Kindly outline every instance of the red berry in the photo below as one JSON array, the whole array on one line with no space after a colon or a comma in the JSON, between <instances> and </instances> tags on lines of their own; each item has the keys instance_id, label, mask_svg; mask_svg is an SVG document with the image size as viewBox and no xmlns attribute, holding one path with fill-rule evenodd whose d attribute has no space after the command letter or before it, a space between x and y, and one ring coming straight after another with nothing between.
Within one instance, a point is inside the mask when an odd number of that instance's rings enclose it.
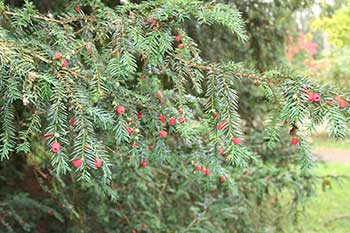
<instances>
[{"instance_id":1,"label":"red berry","mask_svg":"<svg viewBox=\"0 0 350 233\"><path fill-rule=\"evenodd\" d=\"M160 115L158 119L159 119L160 122L165 122L166 120L165 116L164 115Z\"/></svg>"},{"instance_id":2,"label":"red berry","mask_svg":"<svg viewBox=\"0 0 350 233\"><path fill-rule=\"evenodd\" d=\"M75 11L79 13L80 13L81 9L81 7L82 6L78 5L75 7Z\"/></svg>"},{"instance_id":3,"label":"red berry","mask_svg":"<svg viewBox=\"0 0 350 233\"><path fill-rule=\"evenodd\" d=\"M127 131L129 136L133 134L134 131L133 128L127 128Z\"/></svg>"},{"instance_id":4,"label":"red berry","mask_svg":"<svg viewBox=\"0 0 350 233\"><path fill-rule=\"evenodd\" d=\"M151 18L149 21L149 23L152 27L153 26L156 24L156 19L155 18Z\"/></svg>"},{"instance_id":5,"label":"red berry","mask_svg":"<svg viewBox=\"0 0 350 233\"><path fill-rule=\"evenodd\" d=\"M47 213L48 215L52 215L53 213L51 209L48 209Z\"/></svg>"},{"instance_id":6,"label":"red berry","mask_svg":"<svg viewBox=\"0 0 350 233\"><path fill-rule=\"evenodd\" d=\"M137 231L138 230L134 229L133 228L132 233L137 233Z\"/></svg>"},{"instance_id":7,"label":"red berry","mask_svg":"<svg viewBox=\"0 0 350 233\"><path fill-rule=\"evenodd\" d=\"M145 223L143 224L142 225L143 228L147 228L147 226Z\"/></svg>"},{"instance_id":8,"label":"red berry","mask_svg":"<svg viewBox=\"0 0 350 233\"><path fill-rule=\"evenodd\" d=\"M336 100L340 100L340 96L338 95L336 95L335 98Z\"/></svg>"},{"instance_id":9,"label":"red berry","mask_svg":"<svg viewBox=\"0 0 350 233\"><path fill-rule=\"evenodd\" d=\"M139 120L142 116L142 113L141 112L137 112L136 115Z\"/></svg>"},{"instance_id":10,"label":"red berry","mask_svg":"<svg viewBox=\"0 0 350 233\"><path fill-rule=\"evenodd\" d=\"M214 113L212 117L215 121L216 118L220 116L220 114L218 113L215 113L215 115Z\"/></svg>"},{"instance_id":11,"label":"red berry","mask_svg":"<svg viewBox=\"0 0 350 233\"><path fill-rule=\"evenodd\" d=\"M183 109L179 108L181 109L178 109L178 113L181 114L183 114Z\"/></svg>"},{"instance_id":12,"label":"red berry","mask_svg":"<svg viewBox=\"0 0 350 233\"><path fill-rule=\"evenodd\" d=\"M255 78L254 83L256 86L259 85L259 81L260 80L256 79Z\"/></svg>"},{"instance_id":13,"label":"red berry","mask_svg":"<svg viewBox=\"0 0 350 233\"><path fill-rule=\"evenodd\" d=\"M62 66L62 68L67 68L69 64L67 60L64 60Z\"/></svg>"},{"instance_id":14,"label":"red berry","mask_svg":"<svg viewBox=\"0 0 350 233\"><path fill-rule=\"evenodd\" d=\"M153 146L151 145L149 145L148 148L149 151L152 151L153 150Z\"/></svg>"},{"instance_id":15,"label":"red berry","mask_svg":"<svg viewBox=\"0 0 350 233\"><path fill-rule=\"evenodd\" d=\"M74 167L79 168L82 166L83 162L83 160L81 159L77 159L73 161L73 163Z\"/></svg>"},{"instance_id":16,"label":"red berry","mask_svg":"<svg viewBox=\"0 0 350 233\"><path fill-rule=\"evenodd\" d=\"M241 142L240 138L233 138L232 140L235 145L239 145Z\"/></svg>"},{"instance_id":17,"label":"red berry","mask_svg":"<svg viewBox=\"0 0 350 233\"><path fill-rule=\"evenodd\" d=\"M167 132L165 131L160 131L159 136L162 138L166 138L167 136Z\"/></svg>"},{"instance_id":18,"label":"red berry","mask_svg":"<svg viewBox=\"0 0 350 233\"><path fill-rule=\"evenodd\" d=\"M95 164L96 168L98 168L102 167L103 163L104 162L100 159L96 159Z\"/></svg>"},{"instance_id":19,"label":"red berry","mask_svg":"<svg viewBox=\"0 0 350 233\"><path fill-rule=\"evenodd\" d=\"M221 131L224 127L220 122L218 125L217 123L217 130Z\"/></svg>"},{"instance_id":20,"label":"red berry","mask_svg":"<svg viewBox=\"0 0 350 233\"><path fill-rule=\"evenodd\" d=\"M272 177L267 177L266 180L267 183L270 183L272 181Z\"/></svg>"},{"instance_id":21,"label":"red berry","mask_svg":"<svg viewBox=\"0 0 350 233\"><path fill-rule=\"evenodd\" d=\"M293 137L291 140L291 144L294 145L298 144L298 138L297 137Z\"/></svg>"},{"instance_id":22,"label":"red berry","mask_svg":"<svg viewBox=\"0 0 350 233\"><path fill-rule=\"evenodd\" d=\"M311 92L308 96L308 100L311 104L314 100L314 94L312 93Z\"/></svg>"},{"instance_id":23,"label":"red berry","mask_svg":"<svg viewBox=\"0 0 350 233\"><path fill-rule=\"evenodd\" d=\"M142 161L141 163L141 167L146 168L148 165L149 164L145 161Z\"/></svg>"},{"instance_id":24,"label":"red berry","mask_svg":"<svg viewBox=\"0 0 350 233\"><path fill-rule=\"evenodd\" d=\"M179 44L178 47L179 49L183 49L184 47L184 45L183 44Z\"/></svg>"},{"instance_id":25,"label":"red berry","mask_svg":"<svg viewBox=\"0 0 350 233\"><path fill-rule=\"evenodd\" d=\"M186 120L182 117L179 117L178 120L180 124L184 123L185 121Z\"/></svg>"},{"instance_id":26,"label":"red berry","mask_svg":"<svg viewBox=\"0 0 350 233\"><path fill-rule=\"evenodd\" d=\"M321 97L319 94L313 94L313 102L319 103L318 102L320 101Z\"/></svg>"},{"instance_id":27,"label":"red berry","mask_svg":"<svg viewBox=\"0 0 350 233\"><path fill-rule=\"evenodd\" d=\"M70 121L70 125L73 126L77 125L76 124L76 118L73 117Z\"/></svg>"},{"instance_id":28,"label":"red berry","mask_svg":"<svg viewBox=\"0 0 350 233\"><path fill-rule=\"evenodd\" d=\"M176 119L173 117L172 116L169 120L169 125L174 126L176 123Z\"/></svg>"},{"instance_id":29,"label":"red berry","mask_svg":"<svg viewBox=\"0 0 350 233\"><path fill-rule=\"evenodd\" d=\"M226 179L225 176L221 176L219 179L219 180L221 183L225 182Z\"/></svg>"},{"instance_id":30,"label":"red berry","mask_svg":"<svg viewBox=\"0 0 350 233\"><path fill-rule=\"evenodd\" d=\"M196 171L201 171L202 169L202 167L200 165L196 165L195 168Z\"/></svg>"},{"instance_id":31,"label":"red berry","mask_svg":"<svg viewBox=\"0 0 350 233\"><path fill-rule=\"evenodd\" d=\"M225 149L223 148L221 148L219 152L220 152L220 155L224 156L225 153Z\"/></svg>"},{"instance_id":32,"label":"red berry","mask_svg":"<svg viewBox=\"0 0 350 233\"><path fill-rule=\"evenodd\" d=\"M210 175L210 173L209 169L206 169L204 172L205 175L208 176Z\"/></svg>"},{"instance_id":33,"label":"red berry","mask_svg":"<svg viewBox=\"0 0 350 233\"><path fill-rule=\"evenodd\" d=\"M176 41L179 42L180 42L182 38L181 37L180 35L177 35L175 38Z\"/></svg>"},{"instance_id":34,"label":"red berry","mask_svg":"<svg viewBox=\"0 0 350 233\"><path fill-rule=\"evenodd\" d=\"M119 105L120 106L116 106L118 107L114 110L120 115L121 115L125 113L125 108L124 107Z\"/></svg>"},{"instance_id":35,"label":"red berry","mask_svg":"<svg viewBox=\"0 0 350 233\"><path fill-rule=\"evenodd\" d=\"M54 153L58 153L59 152L61 147L59 142L54 142L51 147L51 148Z\"/></svg>"},{"instance_id":36,"label":"red berry","mask_svg":"<svg viewBox=\"0 0 350 233\"><path fill-rule=\"evenodd\" d=\"M163 94L160 92L159 91L156 95L156 98L161 99L163 98Z\"/></svg>"},{"instance_id":37,"label":"red berry","mask_svg":"<svg viewBox=\"0 0 350 233\"><path fill-rule=\"evenodd\" d=\"M346 108L347 104L348 103L344 100L340 100L339 103L339 107L342 109Z\"/></svg>"},{"instance_id":38,"label":"red berry","mask_svg":"<svg viewBox=\"0 0 350 233\"><path fill-rule=\"evenodd\" d=\"M61 59L62 58L62 54L60 52L56 52L54 55L54 59L57 60Z\"/></svg>"}]
</instances>

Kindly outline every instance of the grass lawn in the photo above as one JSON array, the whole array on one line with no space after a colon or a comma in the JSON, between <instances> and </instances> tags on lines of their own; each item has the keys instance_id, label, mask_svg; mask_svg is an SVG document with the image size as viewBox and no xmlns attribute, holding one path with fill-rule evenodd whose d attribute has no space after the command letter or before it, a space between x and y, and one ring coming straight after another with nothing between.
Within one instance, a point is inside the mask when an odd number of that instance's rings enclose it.
<instances>
[{"instance_id":1,"label":"grass lawn","mask_svg":"<svg viewBox=\"0 0 350 233\"><path fill-rule=\"evenodd\" d=\"M306 203L306 212L304 217L300 219L300 229L302 233L350 233L350 179L341 183L336 183L332 182L331 188L323 192L320 186L319 192ZM350 175L350 164L340 164L333 163L329 164L318 164L315 168L314 172L319 175L325 176L326 175ZM344 215L344 219L340 217ZM327 226L324 225L328 222Z\"/></svg>"},{"instance_id":2,"label":"grass lawn","mask_svg":"<svg viewBox=\"0 0 350 233\"><path fill-rule=\"evenodd\" d=\"M338 140L333 139L329 137L326 133L323 133L319 134L312 136L312 140L313 148L316 149L323 149L321 148L334 149L345 150L350 151L350 139Z\"/></svg>"}]
</instances>

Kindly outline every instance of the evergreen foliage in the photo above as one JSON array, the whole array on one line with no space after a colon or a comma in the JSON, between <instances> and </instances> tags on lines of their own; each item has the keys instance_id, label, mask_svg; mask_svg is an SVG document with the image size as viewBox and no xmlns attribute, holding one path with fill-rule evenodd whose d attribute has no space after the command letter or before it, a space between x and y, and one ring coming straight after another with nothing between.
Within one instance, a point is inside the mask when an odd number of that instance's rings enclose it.
<instances>
[{"instance_id":1,"label":"evergreen foliage","mask_svg":"<svg viewBox=\"0 0 350 233\"><path fill-rule=\"evenodd\" d=\"M183 29L187 20L195 20L198 25L220 25L232 33L242 44L248 39L240 13L236 8L223 4L190 0L157 0L109 7L99 1L84 1L78 9L76 4L68 5L64 13L41 14L30 1L25 1L23 8L13 8L0 1L0 94L0 160L5 163L17 156L25 156L35 164L44 161L54 179L53 186L72 195L56 194L61 203L81 203L97 193L104 202L101 211L111 211L113 217L104 221L116 221L105 230L110 232L117 227L121 232L130 231L132 227L140 228L140 215L149 223L153 232L177 231L181 232L212 231L225 232L225 226L232 220L238 225L230 232L258 232L259 224L245 221L255 214L246 202L255 198L260 205L267 189L266 175L272 171L262 166L258 155L250 149L251 145L245 143L239 111L240 101L237 94L239 85L244 79L251 85L258 85L265 93L265 100L272 108L270 119L266 127L266 143L271 149L280 146L280 131L290 129L291 137L299 139L294 148L298 151L301 170L296 174L305 177L304 171L313 165L307 133L323 122L327 124L331 137L346 138L350 111L346 105L348 96L335 88L315 83L303 76L284 69L264 72L252 70L239 63L227 61L209 62L204 60L196 43ZM86 193L82 200L74 200L75 187L67 186L69 174ZM74 220L79 219L89 206L84 211L71 204L67 204L68 214ZM183 203L186 208L171 210L165 192L174 203ZM282 169L276 171L277 180L289 179ZM111 207L120 196L125 200L116 209ZM311 190L297 192L301 199ZM243 169L248 168L249 177L242 177ZM171 116L177 120L175 126L169 123ZM204 172L194 171L197 164L201 167ZM197 181L205 186L204 190L196 186ZM282 190L287 185L282 185L271 190ZM162 114L166 119L165 123L158 121ZM91 217L103 215L94 211ZM225 182L218 183L220 177L225 177ZM314 94L319 94L322 98L317 101ZM5 222L6 229L11 231L11 226ZM213 219L220 212L222 217ZM53 214L60 221L59 213ZM15 221L21 222L20 218L14 217ZM189 215L193 221L187 222ZM84 229L89 232L97 229ZM123 187L122 191L114 185ZM97 161L102 161L101 168Z\"/></svg>"}]
</instances>

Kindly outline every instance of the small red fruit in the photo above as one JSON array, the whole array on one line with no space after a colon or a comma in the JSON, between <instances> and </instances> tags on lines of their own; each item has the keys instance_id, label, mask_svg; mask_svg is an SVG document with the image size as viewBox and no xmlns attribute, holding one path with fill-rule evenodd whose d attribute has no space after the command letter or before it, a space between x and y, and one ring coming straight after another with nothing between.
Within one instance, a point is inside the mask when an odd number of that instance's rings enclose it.
<instances>
[{"instance_id":1,"label":"small red fruit","mask_svg":"<svg viewBox=\"0 0 350 233\"><path fill-rule=\"evenodd\" d=\"M49 215L53 215L53 211L50 209L48 209L47 214Z\"/></svg>"},{"instance_id":2,"label":"small red fruit","mask_svg":"<svg viewBox=\"0 0 350 233\"><path fill-rule=\"evenodd\" d=\"M143 228L147 228L147 226L145 223L143 224L142 225Z\"/></svg>"},{"instance_id":3,"label":"small red fruit","mask_svg":"<svg viewBox=\"0 0 350 233\"><path fill-rule=\"evenodd\" d=\"M254 82L255 85L259 85L259 80L257 79L255 79Z\"/></svg>"},{"instance_id":4,"label":"small red fruit","mask_svg":"<svg viewBox=\"0 0 350 233\"><path fill-rule=\"evenodd\" d=\"M137 112L136 115L139 120L142 116L142 113L141 112Z\"/></svg>"},{"instance_id":5,"label":"small red fruit","mask_svg":"<svg viewBox=\"0 0 350 233\"><path fill-rule=\"evenodd\" d=\"M114 110L120 115L121 115L125 113L125 108L122 106L121 105L117 106L118 107Z\"/></svg>"},{"instance_id":6,"label":"small red fruit","mask_svg":"<svg viewBox=\"0 0 350 233\"><path fill-rule=\"evenodd\" d=\"M183 109L179 108L178 111L179 114L183 114Z\"/></svg>"},{"instance_id":7,"label":"small red fruit","mask_svg":"<svg viewBox=\"0 0 350 233\"><path fill-rule=\"evenodd\" d=\"M96 159L95 164L96 168L98 168L102 167L103 163L104 162L100 159Z\"/></svg>"},{"instance_id":8,"label":"small red fruit","mask_svg":"<svg viewBox=\"0 0 350 233\"><path fill-rule=\"evenodd\" d=\"M217 130L221 131L224 127L224 124L223 126L220 122L218 125L217 123Z\"/></svg>"},{"instance_id":9,"label":"small red fruit","mask_svg":"<svg viewBox=\"0 0 350 233\"><path fill-rule=\"evenodd\" d=\"M176 119L173 117L172 116L169 120L169 125L174 126L176 123Z\"/></svg>"},{"instance_id":10,"label":"small red fruit","mask_svg":"<svg viewBox=\"0 0 350 233\"><path fill-rule=\"evenodd\" d=\"M291 144L294 145L298 144L298 138L297 137L293 137L291 140Z\"/></svg>"},{"instance_id":11,"label":"small red fruit","mask_svg":"<svg viewBox=\"0 0 350 233\"><path fill-rule=\"evenodd\" d=\"M220 116L220 114L218 113L215 113L215 115L214 113L212 117L214 120Z\"/></svg>"},{"instance_id":12,"label":"small red fruit","mask_svg":"<svg viewBox=\"0 0 350 233\"><path fill-rule=\"evenodd\" d=\"M151 145L149 145L148 148L149 151L152 151L153 150L153 146Z\"/></svg>"},{"instance_id":13,"label":"small red fruit","mask_svg":"<svg viewBox=\"0 0 350 233\"><path fill-rule=\"evenodd\" d=\"M314 94L312 93L311 92L308 96L308 100L311 104L314 100Z\"/></svg>"},{"instance_id":14,"label":"small red fruit","mask_svg":"<svg viewBox=\"0 0 350 233\"><path fill-rule=\"evenodd\" d=\"M56 52L54 55L54 59L57 60L61 59L62 58L62 54L60 52Z\"/></svg>"},{"instance_id":15,"label":"small red fruit","mask_svg":"<svg viewBox=\"0 0 350 233\"><path fill-rule=\"evenodd\" d=\"M220 155L224 156L225 152L224 148L221 148L219 152L220 152Z\"/></svg>"},{"instance_id":16,"label":"small red fruit","mask_svg":"<svg viewBox=\"0 0 350 233\"><path fill-rule=\"evenodd\" d=\"M127 128L127 131L129 136L133 134L134 131L133 128Z\"/></svg>"},{"instance_id":17,"label":"small red fruit","mask_svg":"<svg viewBox=\"0 0 350 233\"><path fill-rule=\"evenodd\" d=\"M79 168L82 166L83 162L83 160L81 159L77 159L73 161L73 163L74 167Z\"/></svg>"},{"instance_id":18,"label":"small red fruit","mask_svg":"<svg viewBox=\"0 0 350 233\"><path fill-rule=\"evenodd\" d=\"M142 161L141 163L141 167L146 168L148 165L149 164L145 161Z\"/></svg>"},{"instance_id":19,"label":"small red fruit","mask_svg":"<svg viewBox=\"0 0 350 233\"><path fill-rule=\"evenodd\" d=\"M51 147L51 148L54 153L58 153L59 152L61 147L59 142L54 142Z\"/></svg>"},{"instance_id":20,"label":"small red fruit","mask_svg":"<svg viewBox=\"0 0 350 233\"><path fill-rule=\"evenodd\" d=\"M219 180L221 183L225 182L226 179L225 176L221 176L219 179Z\"/></svg>"},{"instance_id":21,"label":"small red fruit","mask_svg":"<svg viewBox=\"0 0 350 233\"><path fill-rule=\"evenodd\" d=\"M348 103L344 100L340 100L339 103L339 107L342 109L346 108L347 104Z\"/></svg>"},{"instance_id":22,"label":"small red fruit","mask_svg":"<svg viewBox=\"0 0 350 233\"><path fill-rule=\"evenodd\" d=\"M180 35L177 35L175 38L176 41L179 42L180 42L182 38L181 37Z\"/></svg>"},{"instance_id":23,"label":"small red fruit","mask_svg":"<svg viewBox=\"0 0 350 233\"><path fill-rule=\"evenodd\" d=\"M67 68L69 64L67 60L64 60L62 66L62 68Z\"/></svg>"},{"instance_id":24,"label":"small red fruit","mask_svg":"<svg viewBox=\"0 0 350 233\"><path fill-rule=\"evenodd\" d=\"M149 23L152 27L153 26L156 24L157 20L155 18L151 18L149 21Z\"/></svg>"},{"instance_id":25,"label":"small red fruit","mask_svg":"<svg viewBox=\"0 0 350 233\"><path fill-rule=\"evenodd\" d=\"M70 121L70 125L73 126L77 125L76 124L76 118L73 117Z\"/></svg>"},{"instance_id":26,"label":"small red fruit","mask_svg":"<svg viewBox=\"0 0 350 233\"><path fill-rule=\"evenodd\" d=\"M239 145L241 142L240 138L233 138L232 140L235 145Z\"/></svg>"},{"instance_id":27,"label":"small red fruit","mask_svg":"<svg viewBox=\"0 0 350 233\"><path fill-rule=\"evenodd\" d=\"M335 98L336 100L340 100L340 96L338 95L336 95Z\"/></svg>"},{"instance_id":28,"label":"small red fruit","mask_svg":"<svg viewBox=\"0 0 350 233\"><path fill-rule=\"evenodd\" d=\"M318 102L320 101L321 97L319 94L313 94L313 102L319 103Z\"/></svg>"},{"instance_id":29,"label":"small red fruit","mask_svg":"<svg viewBox=\"0 0 350 233\"><path fill-rule=\"evenodd\" d=\"M184 47L184 45L183 44L179 44L178 47L179 49L183 49Z\"/></svg>"},{"instance_id":30,"label":"small red fruit","mask_svg":"<svg viewBox=\"0 0 350 233\"><path fill-rule=\"evenodd\" d=\"M159 91L156 95L156 98L161 99L163 98L163 94L160 92Z\"/></svg>"},{"instance_id":31,"label":"small red fruit","mask_svg":"<svg viewBox=\"0 0 350 233\"><path fill-rule=\"evenodd\" d=\"M160 115L158 119L159 119L159 121L164 123L166 121L166 117L164 115Z\"/></svg>"},{"instance_id":32,"label":"small red fruit","mask_svg":"<svg viewBox=\"0 0 350 233\"><path fill-rule=\"evenodd\" d=\"M161 132L160 130L159 136L162 138L166 138L167 136L167 132L162 130Z\"/></svg>"},{"instance_id":33,"label":"small red fruit","mask_svg":"<svg viewBox=\"0 0 350 233\"><path fill-rule=\"evenodd\" d=\"M209 169L206 169L204 172L205 175L208 176L210 175L210 173Z\"/></svg>"},{"instance_id":34,"label":"small red fruit","mask_svg":"<svg viewBox=\"0 0 350 233\"><path fill-rule=\"evenodd\" d=\"M138 230L134 229L133 228L132 233L137 233L137 231Z\"/></svg>"},{"instance_id":35,"label":"small red fruit","mask_svg":"<svg viewBox=\"0 0 350 233\"><path fill-rule=\"evenodd\" d=\"M178 120L180 124L184 123L185 121L186 120L182 117L179 117Z\"/></svg>"},{"instance_id":36,"label":"small red fruit","mask_svg":"<svg viewBox=\"0 0 350 233\"><path fill-rule=\"evenodd\" d=\"M81 7L82 6L78 5L74 8L77 13L80 13L81 11Z\"/></svg>"},{"instance_id":37,"label":"small red fruit","mask_svg":"<svg viewBox=\"0 0 350 233\"><path fill-rule=\"evenodd\" d=\"M202 169L202 167L200 165L196 165L195 168L196 171L201 171Z\"/></svg>"}]
</instances>

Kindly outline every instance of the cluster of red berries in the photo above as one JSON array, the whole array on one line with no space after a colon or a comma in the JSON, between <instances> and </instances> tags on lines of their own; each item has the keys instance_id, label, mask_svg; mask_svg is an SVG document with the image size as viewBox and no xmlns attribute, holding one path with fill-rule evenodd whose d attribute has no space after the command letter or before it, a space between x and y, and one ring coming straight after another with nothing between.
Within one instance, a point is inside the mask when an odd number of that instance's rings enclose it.
<instances>
[{"instance_id":1,"label":"cluster of red berries","mask_svg":"<svg viewBox=\"0 0 350 233\"><path fill-rule=\"evenodd\" d=\"M203 165L203 167L199 165L195 165L195 171L198 172L202 172L206 175L204 176L210 176L210 170L206 168ZM225 182L226 178L225 176L221 176L220 175L219 180L221 183Z\"/></svg>"},{"instance_id":2,"label":"cluster of red berries","mask_svg":"<svg viewBox=\"0 0 350 233\"><path fill-rule=\"evenodd\" d=\"M176 46L180 49L183 49L184 47L185 46L181 43L180 43L182 40L182 39L181 35L177 35L175 38L175 41L178 42L179 42L178 46Z\"/></svg>"},{"instance_id":3,"label":"cluster of red berries","mask_svg":"<svg viewBox=\"0 0 350 233\"><path fill-rule=\"evenodd\" d=\"M54 59L57 60L61 60L63 57L61 53L60 52L56 52L54 55ZM63 59L62 68L67 68L69 64L67 60L65 59Z\"/></svg>"},{"instance_id":4,"label":"cluster of red berries","mask_svg":"<svg viewBox=\"0 0 350 233\"><path fill-rule=\"evenodd\" d=\"M339 108L344 109L347 107L347 103L346 100L342 99L340 96L336 96L335 98L338 102L338 104Z\"/></svg>"},{"instance_id":5,"label":"cluster of red berries","mask_svg":"<svg viewBox=\"0 0 350 233\"><path fill-rule=\"evenodd\" d=\"M227 126L228 122L227 120L225 120L221 121L221 122L217 124L217 130L220 131L221 131ZM241 143L241 139L237 137L236 137L232 139L232 141L235 145L239 145ZM214 120L218 118L221 115L218 113L214 113L212 117Z\"/></svg>"},{"instance_id":6,"label":"cluster of red berries","mask_svg":"<svg viewBox=\"0 0 350 233\"><path fill-rule=\"evenodd\" d=\"M308 100L311 104L312 102L319 103L321 99L321 98L320 94L313 93L309 93L308 98Z\"/></svg>"},{"instance_id":7,"label":"cluster of red berries","mask_svg":"<svg viewBox=\"0 0 350 233\"><path fill-rule=\"evenodd\" d=\"M319 103L321 99L321 95L316 93L310 93L308 89L309 88L304 88L304 92L308 95L308 101L311 103ZM338 102L338 104L339 108L344 109L346 108L347 104L346 100L345 100L338 96L335 96L335 98ZM331 99L326 99L326 102L328 106L333 106L333 100Z\"/></svg>"},{"instance_id":8,"label":"cluster of red berries","mask_svg":"<svg viewBox=\"0 0 350 233\"><path fill-rule=\"evenodd\" d=\"M51 148L52 152L55 153L59 153L61 149L61 147L60 143L56 141L57 142L52 143ZM83 161L80 157L80 159L77 159L73 161L73 163L74 167L79 168L83 165ZM95 167L98 168L102 167L103 163L104 162L100 159L95 159L97 160L93 163L95 163Z\"/></svg>"}]
</instances>

